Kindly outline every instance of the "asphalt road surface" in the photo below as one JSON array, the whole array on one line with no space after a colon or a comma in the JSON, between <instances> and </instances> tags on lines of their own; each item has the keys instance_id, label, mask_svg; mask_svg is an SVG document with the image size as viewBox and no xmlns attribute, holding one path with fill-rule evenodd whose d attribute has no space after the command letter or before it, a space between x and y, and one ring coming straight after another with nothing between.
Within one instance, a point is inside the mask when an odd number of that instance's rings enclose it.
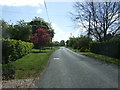
<instances>
[{"instance_id":1,"label":"asphalt road surface","mask_svg":"<svg viewBox=\"0 0 120 90\"><path fill-rule=\"evenodd\" d=\"M70 50L66 48L62 47L61 48L55 51L52 55L50 59L50 60L49 64L47 68L40 77L36 84L39 88L118 88L118 66L113 65L102 61L93 59L89 57L81 55Z\"/></svg>"}]
</instances>

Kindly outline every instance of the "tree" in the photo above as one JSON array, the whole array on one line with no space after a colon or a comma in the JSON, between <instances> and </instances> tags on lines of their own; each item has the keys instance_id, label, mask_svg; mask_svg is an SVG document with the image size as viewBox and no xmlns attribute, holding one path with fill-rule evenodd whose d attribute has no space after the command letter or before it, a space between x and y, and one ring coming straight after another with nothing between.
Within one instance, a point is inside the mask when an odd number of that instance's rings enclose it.
<instances>
[{"instance_id":1,"label":"tree","mask_svg":"<svg viewBox=\"0 0 120 90\"><path fill-rule=\"evenodd\" d=\"M18 21L16 25L11 25L9 29L11 30L11 39L21 40L24 41L28 41L29 40L31 35L32 35L32 31L30 26L23 20L19 20L21 21Z\"/></svg>"},{"instance_id":2,"label":"tree","mask_svg":"<svg viewBox=\"0 0 120 90\"><path fill-rule=\"evenodd\" d=\"M35 17L30 23L29 21L29 25L33 26L32 27L32 32L33 34L37 32L35 31L40 28L42 28L46 30L50 30L51 28L49 23L45 22L42 18L38 17Z\"/></svg>"},{"instance_id":3,"label":"tree","mask_svg":"<svg viewBox=\"0 0 120 90\"><path fill-rule=\"evenodd\" d=\"M75 11L76 9L76 14L73 14L72 12L73 18L73 20L80 24L83 27L87 29L88 35L89 36L93 36L100 41L106 41L106 37L108 33L108 32L114 35L116 35L120 34L120 30L119 17L119 7L120 3L118 2L86 2L80 3L82 2L76 2L74 5Z\"/></svg>"},{"instance_id":4,"label":"tree","mask_svg":"<svg viewBox=\"0 0 120 90\"><path fill-rule=\"evenodd\" d=\"M66 46L69 47L69 41L71 40L67 40L66 42Z\"/></svg>"},{"instance_id":5,"label":"tree","mask_svg":"<svg viewBox=\"0 0 120 90\"><path fill-rule=\"evenodd\" d=\"M65 41L63 40L60 41L60 46L65 46Z\"/></svg>"},{"instance_id":6,"label":"tree","mask_svg":"<svg viewBox=\"0 0 120 90\"><path fill-rule=\"evenodd\" d=\"M2 24L2 37L6 39L7 38L19 40L26 41L28 41L32 33L31 28L26 22L23 21L25 20L21 20L16 23L18 24L13 25L12 23L11 25L6 22L2 20L1 22Z\"/></svg>"},{"instance_id":7,"label":"tree","mask_svg":"<svg viewBox=\"0 0 120 90\"><path fill-rule=\"evenodd\" d=\"M48 34L50 34L50 38L51 37L49 46L52 48L53 45L52 40L54 36L54 34L55 34L53 29L49 29L51 30L48 30Z\"/></svg>"},{"instance_id":8,"label":"tree","mask_svg":"<svg viewBox=\"0 0 120 90\"><path fill-rule=\"evenodd\" d=\"M53 31L55 30L51 28L51 29L48 30L48 32L51 36L53 39L55 32Z\"/></svg>"},{"instance_id":9,"label":"tree","mask_svg":"<svg viewBox=\"0 0 120 90\"><path fill-rule=\"evenodd\" d=\"M55 46L59 46L61 44L57 41L54 41L53 44Z\"/></svg>"},{"instance_id":10,"label":"tree","mask_svg":"<svg viewBox=\"0 0 120 90\"><path fill-rule=\"evenodd\" d=\"M2 38L6 38L4 39L9 38L10 38L10 35L9 24L3 20L0 20L0 23L2 31Z\"/></svg>"},{"instance_id":11,"label":"tree","mask_svg":"<svg viewBox=\"0 0 120 90\"><path fill-rule=\"evenodd\" d=\"M53 38L55 33L54 34L54 29L52 29L51 24L50 24L42 19L43 18L37 17L35 17L30 23L29 21L29 25L33 26L32 27L32 34L36 33L36 30L40 28L42 28L46 30L47 30L48 34L52 35L50 36L52 37L51 40L51 44L52 42L52 38Z\"/></svg>"},{"instance_id":12,"label":"tree","mask_svg":"<svg viewBox=\"0 0 120 90\"><path fill-rule=\"evenodd\" d=\"M47 33L47 30L40 28L41 29L37 29L35 34L33 34L33 35L30 39L31 42L34 43L35 46L39 48L43 48L42 47L47 45L49 43L50 39L51 39L50 34Z\"/></svg>"}]
</instances>

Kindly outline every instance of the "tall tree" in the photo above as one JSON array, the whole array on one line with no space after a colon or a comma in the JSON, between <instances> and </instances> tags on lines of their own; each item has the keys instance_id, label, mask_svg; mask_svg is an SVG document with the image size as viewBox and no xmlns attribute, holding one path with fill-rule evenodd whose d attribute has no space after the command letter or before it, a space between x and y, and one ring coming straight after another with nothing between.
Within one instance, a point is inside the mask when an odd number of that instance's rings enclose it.
<instances>
[{"instance_id":1,"label":"tall tree","mask_svg":"<svg viewBox=\"0 0 120 90\"><path fill-rule=\"evenodd\" d=\"M88 32L88 36L91 35L93 36L100 41L105 41L106 39L106 35L107 37L108 32L114 35L119 34L120 29L119 18L120 18L119 15L120 12L119 11L120 2L76 2L74 5L74 7L76 11L76 13L74 14L72 13L74 21L75 21L80 24L85 28L86 28Z\"/></svg>"},{"instance_id":2,"label":"tall tree","mask_svg":"<svg viewBox=\"0 0 120 90\"><path fill-rule=\"evenodd\" d=\"M50 24L42 19L43 18L37 17L35 17L30 23L29 21L29 25L33 26L32 27L32 32L33 34L37 32L35 31L40 28L42 28L48 31L48 34L52 35L51 36L51 38L52 36L51 41L52 43L52 37L53 38L55 33L54 34L54 29L52 29L51 24Z\"/></svg>"},{"instance_id":3,"label":"tall tree","mask_svg":"<svg viewBox=\"0 0 120 90\"><path fill-rule=\"evenodd\" d=\"M46 30L52 29L50 28L50 24L46 22L41 18L40 17L36 17L29 23L32 27L32 32L33 34L37 32L35 31L40 28L42 28Z\"/></svg>"}]
</instances>

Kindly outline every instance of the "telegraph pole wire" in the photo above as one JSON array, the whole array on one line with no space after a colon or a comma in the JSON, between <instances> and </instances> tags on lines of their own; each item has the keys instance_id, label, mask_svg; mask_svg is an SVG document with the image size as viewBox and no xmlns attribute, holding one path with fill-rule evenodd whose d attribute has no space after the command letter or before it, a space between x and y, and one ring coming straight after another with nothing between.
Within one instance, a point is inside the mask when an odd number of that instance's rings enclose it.
<instances>
[{"instance_id":1,"label":"telegraph pole wire","mask_svg":"<svg viewBox=\"0 0 120 90\"><path fill-rule=\"evenodd\" d=\"M46 2L45 0L44 0L44 4L46 11L47 16L49 23L51 23L50 20L47 7Z\"/></svg>"}]
</instances>

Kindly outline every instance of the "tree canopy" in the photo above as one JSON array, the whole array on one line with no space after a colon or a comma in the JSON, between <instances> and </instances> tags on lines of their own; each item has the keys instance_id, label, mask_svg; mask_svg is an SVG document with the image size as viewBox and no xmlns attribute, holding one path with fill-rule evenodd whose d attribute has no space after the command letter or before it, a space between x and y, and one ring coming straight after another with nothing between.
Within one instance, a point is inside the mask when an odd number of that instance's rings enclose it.
<instances>
[{"instance_id":1,"label":"tree canopy","mask_svg":"<svg viewBox=\"0 0 120 90\"><path fill-rule=\"evenodd\" d=\"M85 28L87 30L88 36L88 37L92 36L96 38L97 40L102 41L106 41L107 34L111 34L113 36L120 35L120 30L119 17L120 19L119 14L119 9L120 3L118 2L76 2L75 4L74 2L74 7L76 12L75 13L71 13L72 15L73 21L78 22L76 23L80 25L78 26Z\"/></svg>"}]
</instances>

